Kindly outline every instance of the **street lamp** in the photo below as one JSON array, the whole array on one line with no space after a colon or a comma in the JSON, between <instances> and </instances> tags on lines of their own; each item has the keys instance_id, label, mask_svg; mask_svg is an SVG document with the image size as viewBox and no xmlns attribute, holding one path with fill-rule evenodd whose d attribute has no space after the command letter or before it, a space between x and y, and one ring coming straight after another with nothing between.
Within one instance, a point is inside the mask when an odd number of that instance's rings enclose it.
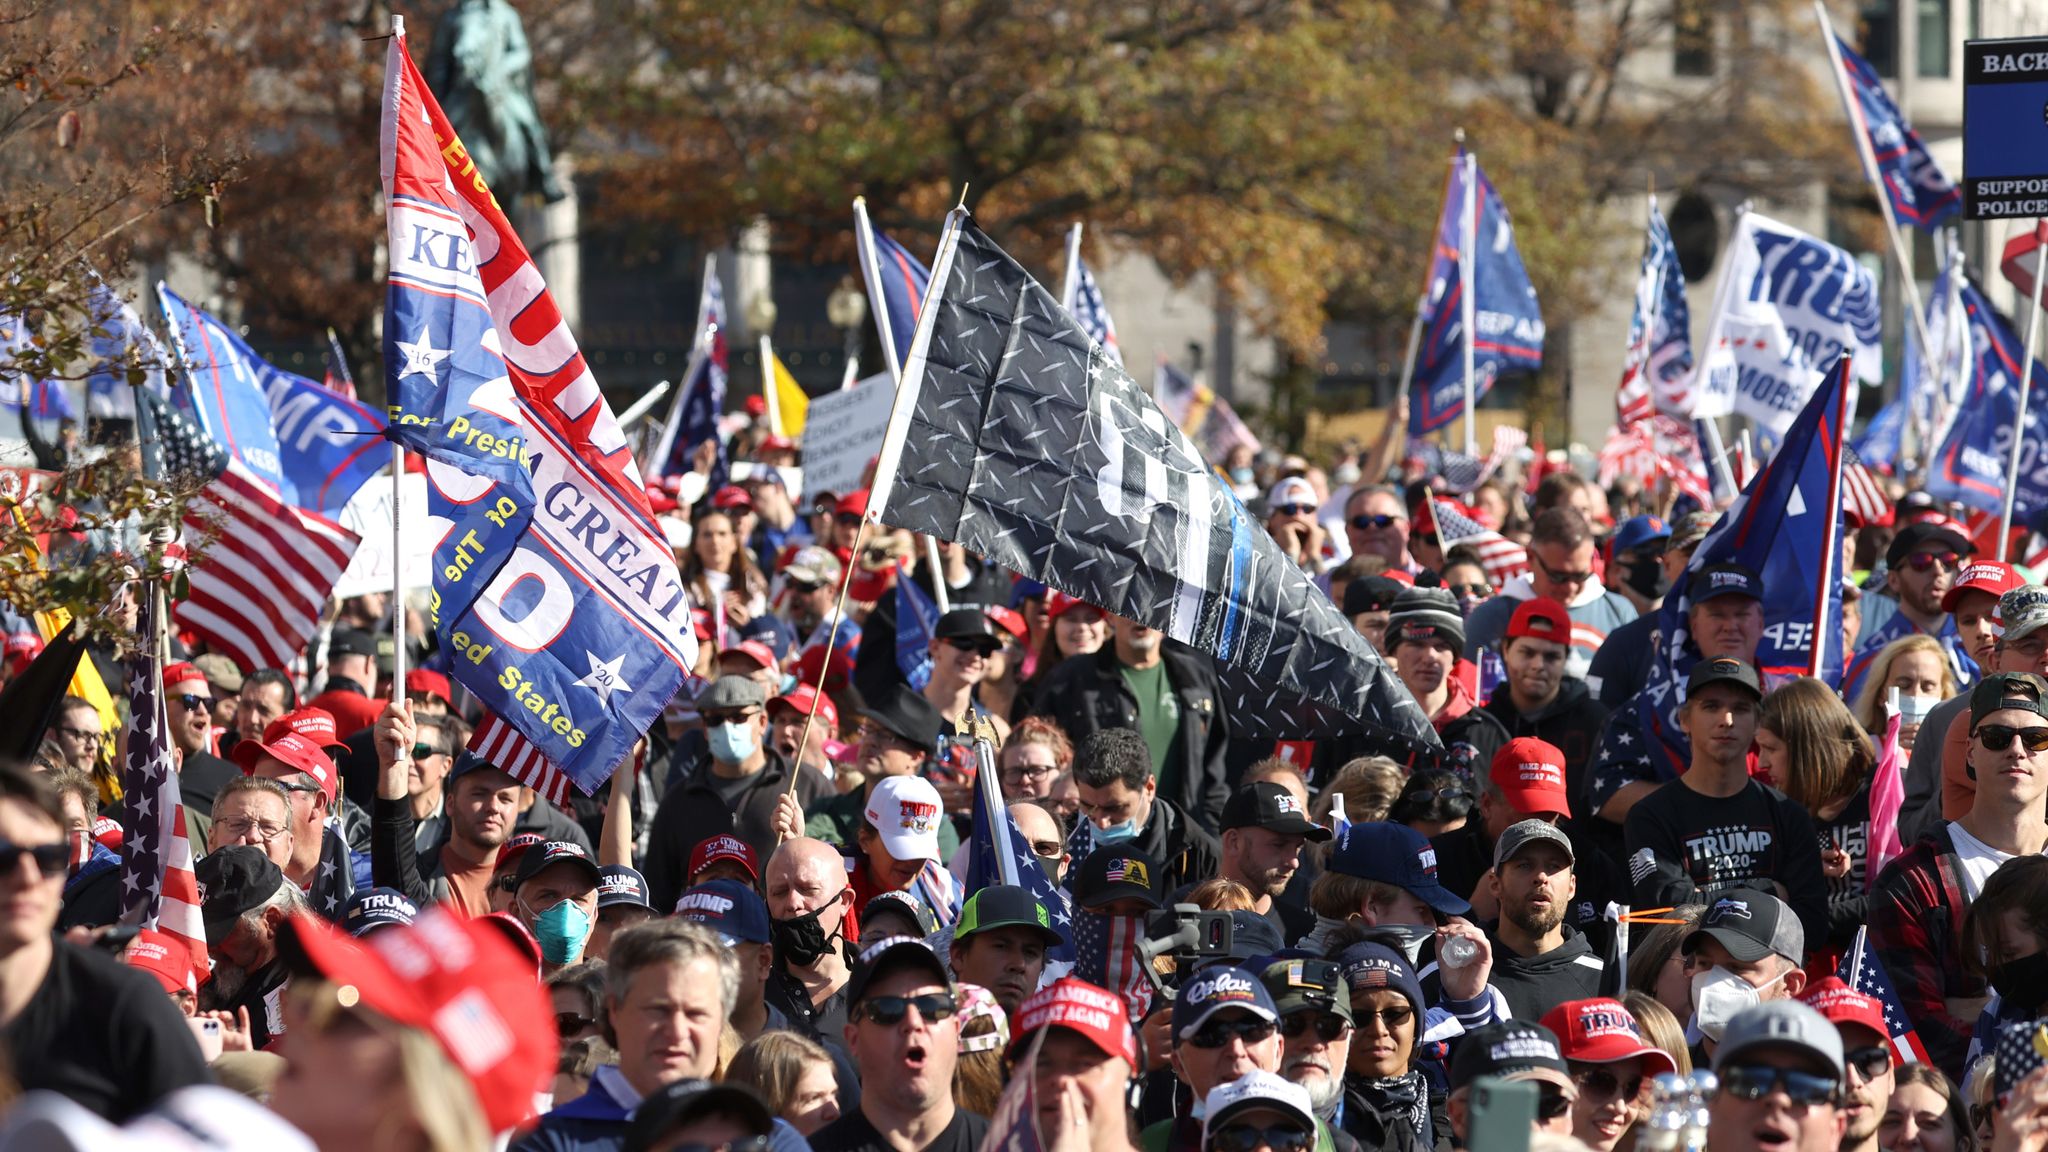
<instances>
[{"instance_id":1,"label":"street lamp","mask_svg":"<svg viewBox=\"0 0 2048 1152\"><path fill-rule=\"evenodd\" d=\"M842 331L844 355L849 364L858 362L864 335L864 326L867 316L867 298L855 285L852 275L845 275L829 295L826 304L828 322Z\"/></svg>"},{"instance_id":2,"label":"street lamp","mask_svg":"<svg viewBox=\"0 0 2048 1152\"><path fill-rule=\"evenodd\" d=\"M765 290L752 295L746 306L746 316L749 329L757 336L771 333L778 314L777 306Z\"/></svg>"}]
</instances>

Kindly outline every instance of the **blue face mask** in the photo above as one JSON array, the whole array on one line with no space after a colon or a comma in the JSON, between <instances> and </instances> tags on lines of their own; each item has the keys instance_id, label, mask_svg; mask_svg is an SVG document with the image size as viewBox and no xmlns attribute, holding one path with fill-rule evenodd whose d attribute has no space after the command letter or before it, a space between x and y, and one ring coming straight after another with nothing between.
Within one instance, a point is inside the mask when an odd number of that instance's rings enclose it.
<instances>
[{"instance_id":1,"label":"blue face mask","mask_svg":"<svg viewBox=\"0 0 2048 1152\"><path fill-rule=\"evenodd\" d=\"M546 911L532 917L531 926L547 964L568 965L579 957L592 928L592 918L577 902L565 899Z\"/></svg>"},{"instance_id":2,"label":"blue face mask","mask_svg":"<svg viewBox=\"0 0 2048 1152\"><path fill-rule=\"evenodd\" d=\"M1099 846L1112 846L1122 844L1135 838L1140 830L1140 823L1134 818L1105 828L1098 826L1094 828L1092 833L1094 842Z\"/></svg>"},{"instance_id":3,"label":"blue face mask","mask_svg":"<svg viewBox=\"0 0 2048 1152\"><path fill-rule=\"evenodd\" d=\"M757 749L757 742L750 722L730 722L725 724L711 726L706 730L709 748L714 758L727 764L739 764L750 758Z\"/></svg>"}]
</instances>

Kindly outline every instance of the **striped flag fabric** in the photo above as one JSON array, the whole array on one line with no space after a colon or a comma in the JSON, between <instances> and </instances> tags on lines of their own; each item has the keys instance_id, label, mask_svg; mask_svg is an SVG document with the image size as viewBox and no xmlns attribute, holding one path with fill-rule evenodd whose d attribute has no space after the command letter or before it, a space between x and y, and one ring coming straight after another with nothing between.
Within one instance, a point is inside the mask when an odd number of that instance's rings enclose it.
<instances>
[{"instance_id":1,"label":"striped flag fabric","mask_svg":"<svg viewBox=\"0 0 2048 1152\"><path fill-rule=\"evenodd\" d=\"M1067 291L1063 306L1089 336L1103 348L1106 357L1121 365L1123 361L1115 326L1098 285L1086 263L1075 253L1072 273L1068 278Z\"/></svg>"},{"instance_id":2,"label":"striped flag fabric","mask_svg":"<svg viewBox=\"0 0 2048 1152\"><path fill-rule=\"evenodd\" d=\"M205 477L207 481L182 516L186 543L200 558L190 566L190 596L176 607L177 624L246 671L289 666L317 629L325 604L359 544L359 537L329 519L293 505L216 444L192 420L149 389L139 389L137 413L145 451L145 475Z\"/></svg>"},{"instance_id":3,"label":"striped flag fabric","mask_svg":"<svg viewBox=\"0 0 2048 1152\"><path fill-rule=\"evenodd\" d=\"M1859 927L1853 945L1841 960L1836 975L1854 989L1878 1001L1882 1007L1890 1043L1900 1063L1929 1063L1928 1054L1899 999L1887 972L1870 947L1867 927Z\"/></svg>"},{"instance_id":4,"label":"striped flag fabric","mask_svg":"<svg viewBox=\"0 0 2048 1152\"><path fill-rule=\"evenodd\" d=\"M1440 547L1447 552L1455 546L1467 546L1476 550L1492 584L1497 588L1516 577L1526 575L1530 570L1526 548L1483 526L1449 502L1433 498L1430 502L1432 515L1436 522Z\"/></svg>"},{"instance_id":5,"label":"striped flag fabric","mask_svg":"<svg viewBox=\"0 0 2048 1152\"><path fill-rule=\"evenodd\" d=\"M493 713L486 712L470 737L466 747L480 758L507 773L558 807L568 808L570 778L547 760L537 747L514 727Z\"/></svg>"},{"instance_id":6,"label":"striped flag fabric","mask_svg":"<svg viewBox=\"0 0 2048 1152\"><path fill-rule=\"evenodd\" d=\"M181 941L190 952L196 973L210 972L205 927L177 771L174 764L168 713L162 682L161 629L155 595L144 595L138 617L139 651L126 661L130 726L121 774L125 800L122 848L122 923L161 931Z\"/></svg>"},{"instance_id":7,"label":"striped flag fabric","mask_svg":"<svg viewBox=\"0 0 2048 1152\"><path fill-rule=\"evenodd\" d=\"M1862 525L1879 525L1891 523L1894 513L1894 506L1877 477L1851 451L1844 463L1843 478L1843 502L1846 510L1857 517Z\"/></svg>"},{"instance_id":8,"label":"striped flag fabric","mask_svg":"<svg viewBox=\"0 0 2048 1152\"><path fill-rule=\"evenodd\" d=\"M1486 461L1481 482L1497 473L1501 466L1528 448L1529 436L1525 429L1505 424L1498 424L1493 429L1491 453Z\"/></svg>"},{"instance_id":9,"label":"striped flag fabric","mask_svg":"<svg viewBox=\"0 0 2048 1152\"><path fill-rule=\"evenodd\" d=\"M1075 952L1074 975L1123 997L1131 1020L1143 1020L1152 1002L1154 991L1137 948L1144 938L1144 918L1135 916L1112 916L1090 911L1083 911L1073 917L1073 937ZM1112 882L1119 882L1124 878L1112 869L1109 874Z\"/></svg>"},{"instance_id":10,"label":"striped flag fabric","mask_svg":"<svg viewBox=\"0 0 2048 1152\"><path fill-rule=\"evenodd\" d=\"M972 818L971 849L964 888L969 895L991 885L1024 886L1050 913L1054 929L1066 942L1049 953L1049 959L1071 961L1073 957L1072 911L1067 893L1055 886L1038 860L1027 837L1018 828L1003 799L996 771L977 772Z\"/></svg>"}]
</instances>

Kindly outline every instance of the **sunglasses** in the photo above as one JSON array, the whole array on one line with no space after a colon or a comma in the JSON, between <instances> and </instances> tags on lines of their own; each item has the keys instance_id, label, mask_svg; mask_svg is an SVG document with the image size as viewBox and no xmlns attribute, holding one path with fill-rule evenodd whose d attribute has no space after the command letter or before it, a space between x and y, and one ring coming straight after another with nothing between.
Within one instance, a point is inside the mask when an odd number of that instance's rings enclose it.
<instances>
[{"instance_id":1,"label":"sunglasses","mask_svg":"<svg viewBox=\"0 0 2048 1152\"><path fill-rule=\"evenodd\" d=\"M1552 569L1538 561L1532 561L1535 567L1541 569L1547 578L1554 583L1565 585L1582 585L1593 578L1594 573L1590 570L1575 572L1568 571L1562 572Z\"/></svg>"},{"instance_id":2,"label":"sunglasses","mask_svg":"<svg viewBox=\"0 0 2048 1152\"><path fill-rule=\"evenodd\" d=\"M1032 853L1043 860L1057 861L1064 853L1064 848L1062 842L1051 840L1033 841L1031 845Z\"/></svg>"},{"instance_id":3,"label":"sunglasses","mask_svg":"<svg viewBox=\"0 0 2048 1152\"><path fill-rule=\"evenodd\" d=\"M1926 572L1938 566L1947 572L1959 569L1960 555L1952 550L1943 552L1923 552L1911 554L1904 558L1904 565L1916 572Z\"/></svg>"},{"instance_id":4,"label":"sunglasses","mask_svg":"<svg viewBox=\"0 0 2048 1152\"><path fill-rule=\"evenodd\" d=\"M188 711L198 711L205 712L210 711L214 698L205 695L183 694L174 698Z\"/></svg>"},{"instance_id":5,"label":"sunglasses","mask_svg":"<svg viewBox=\"0 0 2048 1152\"><path fill-rule=\"evenodd\" d=\"M1212 1020L1184 1039L1186 1043L1200 1049L1218 1049L1227 1045L1232 1038L1240 1039L1248 1046L1263 1042L1275 1033L1275 1023L1254 1017L1247 1017L1232 1021Z\"/></svg>"},{"instance_id":6,"label":"sunglasses","mask_svg":"<svg viewBox=\"0 0 2048 1152\"><path fill-rule=\"evenodd\" d=\"M892 1026L904 1020L909 1010L914 1007L925 1022L932 1023L950 1019L957 1011L957 1003L951 995L942 993L930 993L913 997L893 996L876 996L864 1002L860 1007L861 1014L867 1019L881 1025Z\"/></svg>"},{"instance_id":7,"label":"sunglasses","mask_svg":"<svg viewBox=\"0 0 2048 1152\"><path fill-rule=\"evenodd\" d=\"M1306 1152L1315 1142L1315 1133L1302 1131L1298 1126L1278 1125L1263 1127L1248 1125L1229 1125L1210 1134L1207 1146L1217 1152L1253 1152L1261 1148L1269 1148L1276 1152Z\"/></svg>"},{"instance_id":8,"label":"sunglasses","mask_svg":"<svg viewBox=\"0 0 2048 1152\"><path fill-rule=\"evenodd\" d=\"M834 516L834 523L839 526L856 527L860 524L862 518L858 515L850 513L839 513Z\"/></svg>"},{"instance_id":9,"label":"sunglasses","mask_svg":"<svg viewBox=\"0 0 2048 1152\"><path fill-rule=\"evenodd\" d=\"M986 658L994 655L999 649L1000 645L990 641L970 638L947 638L946 643L955 650L963 652L975 652Z\"/></svg>"},{"instance_id":10,"label":"sunglasses","mask_svg":"<svg viewBox=\"0 0 2048 1152\"><path fill-rule=\"evenodd\" d=\"M1426 547L1435 548L1438 543L1438 536L1434 533L1412 533L1410 539Z\"/></svg>"},{"instance_id":11,"label":"sunglasses","mask_svg":"<svg viewBox=\"0 0 2048 1152\"><path fill-rule=\"evenodd\" d=\"M1270 511L1274 514L1281 515L1304 516L1313 514L1317 510L1315 505L1294 503L1274 505Z\"/></svg>"},{"instance_id":12,"label":"sunglasses","mask_svg":"<svg viewBox=\"0 0 2048 1152\"><path fill-rule=\"evenodd\" d=\"M700 713L702 719L709 728L732 723L745 723L758 714L757 710L750 710L707 712Z\"/></svg>"},{"instance_id":13,"label":"sunglasses","mask_svg":"<svg viewBox=\"0 0 2048 1152\"><path fill-rule=\"evenodd\" d=\"M412 747L411 758L415 761L446 754L437 746L425 743L417 743Z\"/></svg>"},{"instance_id":14,"label":"sunglasses","mask_svg":"<svg viewBox=\"0 0 2048 1152\"><path fill-rule=\"evenodd\" d=\"M1638 1096L1646 1079L1642 1075L1637 1075L1624 1082L1610 1070L1597 1067L1573 1071L1572 1076L1582 1095L1595 1099L1604 1100L1616 1098L1633 1099Z\"/></svg>"},{"instance_id":15,"label":"sunglasses","mask_svg":"<svg viewBox=\"0 0 2048 1152\"><path fill-rule=\"evenodd\" d=\"M1780 1087L1796 1105L1816 1106L1835 1102L1839 1085L1835 1078L1796 1070L1757 1065L1738 1065L1727 1068L1721 1075L1721 1090L1738 1099L1749 1101L1758 1101Z\"/></svg>"},{"instance_id":16,"label":"sunglasses","mask_svg":"<svg viewBox=\"0 0 2048 1152\"><path fill-rule=\"evenodd\" d=\"M1382 514L1359 514L1351 517L1348 522L1351 528L1361 530L1386 529L1405 521L1404 517Z\"/></svg>"},{"instance_id":17,"label":"sunglasses","mask_svg":"<svg viewBox=\"0 0 2048 1152\"><path fill-rule=\"evenodd\" d=\"M1546 1087L1540 1094L1537 1107L1538 1118L1543 1121L1553 1121L1565 1116L1571 1106L1571 1101L1564 1096L1561 1090Z\"/></svg>"},{"instance_id":18,"label":"sunglasses","mask_svg":"<svg viewBox=\"0 0 2048 1152\"><path fill-rule=\"evenodd\" d=\"M25 856L32 859L42 877L61 876L67 871L71 849L70 844L62 842L31 846L23 846L0 840L0 872L11 873L19 867L20 860Z\"/></svg>"},{"instance_id":19,"label":"sunglasses","mask_svg":"<svg viewBox=\"0 0 2048 1152\"><path fill-rule=\"evenodd\" d=\"M2019 728L1996 724L1985 724L1978 727L1976 734L1986 749L1992 751L2004 751L2011 746L2015 738L2019 739L2028 752L2039 752L2048 749L2048 727L2038 726Z\"/></svg>"},{"instance_id":20,"label":"sunglasses","mask_svg":"<svg viewBox=\"0 0 2048 1152\"><path fill-rule=\"evenodd\" d=\"M1336 1015L1324 1012L1305 1011L1284 1016L1280 1024L1280 1030L1283 1036L1289 1039L1298 1039L1308 1032L1312 1027L1317 1038L1325 1042L1334 1042L1351 1031L1351 1025Z\"/></svg>"},{"instance_id":21,"label":"sunglasses","mask_svg":"<svg viewBox=\"0 0 2048 1152\"><path fill-rule=\"evenodd\" d=\"M1454 596L1462 598L1481 599L1490 598L1495 592L1490 585L1481 583L1475 584L1460 584L1448 586Z\"/></svg>"},{"instance_id":22,"label":"sunglasses","mask_svg":"<svg viewBox=\"0 0 2048 1152\"><path fill-rule=\"evenodd\" d=\"M1892 1067L1891 1050L1884 1044L1851 1049L1845 1053L1845 1066L1857 1072L1864 1081L1868 1082L1882 1075Z\"/></svg>"},{"instance_id":23,"label":"sunglasses","mask_svg":"<svg viewBox=\"0 0 2048 1152\"><path fill-rule=\"evenodd\" d=\"M596 1019L575 1013L557 1013L554 1018L559 1036L566 1039L598 1023Z\"/></svg>"},{"instance_id":24,"label":"sunglasses","mask_svg":"<svg viewBox=\"0 0 2048 1152\"><path fill-rule=\"evenodd\" d=\"M1375 1011L1361 1011L1354 1004L1354 1015L1358 1018L1361 1025L1368 1020L1376 1020L1390 1033L1409 1024L1414 1016L1413 1009L1407 1006L1394 1006Z\"/></svg>"}]
</instances>

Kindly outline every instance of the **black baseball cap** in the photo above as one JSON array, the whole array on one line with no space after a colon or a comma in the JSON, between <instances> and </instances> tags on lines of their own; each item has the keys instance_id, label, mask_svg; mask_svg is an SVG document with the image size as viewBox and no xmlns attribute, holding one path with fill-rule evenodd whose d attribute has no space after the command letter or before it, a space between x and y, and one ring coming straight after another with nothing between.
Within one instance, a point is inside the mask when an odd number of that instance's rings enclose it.
<instances>
[{"instance_id":1,"label":"black baseball cap","mask_svg":"<svg viewBox=\"0 0 2048 1152\"><path fill-rule=\"evenodd\" d=\"M1692 576L1687 586L1687 595L1690 602L1696 604L1724 595L1739 595L1760 601L1763 597L1762 583L1757 573L1745 566L1732 563L1718 563L1705 566Z\"/></svg>"},{"instance_id":2,"label":"black baseball cap","mask_svg":"<svg viewBox=\"0 0 2048 1152\"><path fill-rule=\"evenodd\" d=\"M389 886L358 889L345 906L341 924L352 937L361 937L382 928L411 925L418 914L418 907L402 892Z\"/></svg>"},{"instance_id":3,"label":"black baseball cap","mask_svg":"<svg viewBox=\"0 0 2048 1152\"><path fill-rule=\"evenodd\" d=\"M920 939L904 936L883 938L861 952L854 965L846 987L846 1002L850 1006L862 1003L867 988L875 979L889 971L902 967L919 967L934 977L935 981L951 990L954 986L951 974L932 948Z\"/></svg>"},{"instance_id":4,"label":"black baseball cap","mask_svg":"<svg viewBox=\"0 0 2048 1152\"><path fill-rule=\"evenodd\" d=\"M1687 677L1687 692L1689 696L1707 685L1717 683L1733 683L1747 690L1760 699L1763 694L1761 679L1755 666L1747 662L1728 658L1718 658L1697 662Z\"/></svg>"},{"instance_id":5,"label":"black baseball cap","mask_svg":"<svg viewBox=\"0 0 2048 1152\"><path fill-rule=\"evenodd\" d=\"M622 865L608 865L599 867L598 910L621 905L652 909L646 877L638 870Z\"/></svg>"},{"instance_id":6,"label":"black baseball cap","mask_svg":"<svg viewBox=\"0 0 2048 1152\"><path fill-rule=\"evenodd\" d=\"M1577 1090L1555 1034L1539 1024L1509 1019L1468 1032L1454 1047L1448 1071L1450 1089L1454 1092L1483 1076L1495 1076L1510 1080L1538 1081L1557 1085L1571 1098Z\"/></svg>"},{"instance_id":7,"label":"black baseball cap","mask_svg":"<svg viewBox=\"0 0 2048 1152\"><path fill-rule=\"evenodd\" d=\"M209 946L217 947L226 939L241 916L261 906L275 895L286 881L280 869L259 847L242 845L223 848L202 857L194 869L202 906L202 918Z\"/></svg>"},{"instance_id":8,"label":"black baseball cap","mask_svg":"<svg viewBox=\"0 0 2048 1152\"><path fill-rule=\"evenodd\" d=\"M944 613L935 624L932 635L936 640L961 640L977 642L988 654L1000 650L1001 642L990 626L986 613L981 608L963 608Z\"/></svg>"},{"instance_id":9,"label":"black baseball cap","mask_svg":"<svg viewBox=\"0 0 2048 1152\"><path fill-rule=\"evenodd\" d=\"M944 721L937 709L920 694L911 691L903 685L893 685L879 699L860 711L860 715L872 720L903 740L933 755L938 754L940 734L944 729Z\"/></svg>"},{"instance_id":10,"label":"black baseball cap","mask_svg":"<svg viewBox=\"0 0 2048 1152\"><path fill-rule=\"evenodd\" d=\"M1362 613L1390 611L1394 600L1406 586L1391 578L1381 575L1372 575L1354 578L1345 587L1345 594L1342 607L1346 616L1355 616Z\"/></svg>"},{"instance_id":11,"label":"black baseball cap","mask_svg":"<svg viewBox=\"0 0 2048 1152\"><path fill-rule=\"evenodd\" d=\"M573 863L586 873L594 889L602 886L603 876L597 865L580 845L566 841L545 841L529 848L520 857L513 879L514 890L522 886L548 866L563 862Z\"/></svg>"},{"instance_id":12,"label":"black baseball cap","mask_svg":"<svg viewBox=\"0 0 2048 1152\"><path fill-rule=\"evenodd\" d=\"M2027 711L2039 716L2048 717L2048 680L2034 673L1995 673L1982 679L1971 691L1969 701L1972 730L1986 716L1994 712L2010 709Z\"/></svg>"},{"instance_id":13,"label":"black baseball cap","mask_svg":"<svg viewBox=\"0 0 2048 1152\"><path fill-rule=\"evenodd\" d=\"M1117 900L1131 898L1142 900L1155 909L1161 906L1158 887L1161 877L1161 864L1145 854L1105 847L1096 849L1082 863L1072 885L1073 895L1082 908L1098 908Z\"/></svg>"},{"instance_id":14,"label":"black baseball cap","mask_svg":"<svg viewBox=\"0 0 2048 1152\"><path fill-rule=\"evenodd\" d=\"M1920 548L1932 544L1954 551L1960 556L1969 556L1976 550L1971 541L1939 520L1922 520L1905 525L1899 530L1888 546L1885 555L1887 569L1897 569L1907 557Z\"/></svg>"},{"instance_id":15,"label":"black baseball cap","mask_svg":"<svg viewBox=\"0 0 2048 1152\"><path fill-rule=\"evenodd\" d=\"M990 885L979 890L965 901L952 936L956 942L969 936L1002 927L1022 927L1035 931L1050 948L1061 945L1066 941L1053 926L1050 911L1027 888L1011 885Z\"/></svg>"},{"instance_id":16,"label":"black baseball cap","mask_svg":"<svg viewBox=\"0 0 2048 1152\"><path fill-rule=\"evenodd\" d=\"M1702 916L1699 927L1683 939L1682 951L1689 956L1709 937L1722 944L1737 961L1750 964L1774 953L1796 964L1804 962L1804 928L1789 906L1772 894L1753 889L1735 888L1720 893Z\"/></svg>"},{"instance_id":17,"label":"black baseball cap","mask_svg":"<svg viewBox=\"0 0 2048 1152\"><path fill-rule=\"evenodd\" d=\"M1312 842L1329 841L1333 835L1330 830L1311 821L1294 794L1281 785L1268 781L1259 781L1239 787L1228 799L1222 815L1219 831L1256 827L1277 833L1304 836Z\"/></svg>"},{"instance_id":18,"label":"black baseball cap","mask_svg":"<svg viewBox=\"0 0 2048 1152\"><path fill-rule=\"evenodd\" d=\"M914 929L914 934L920 938L927 937L939 930L936 914L920 900L905 890L891 890L875 894L860 912L860 921L864 931L869 925L877 923L882 917L896 915L904 917Z\"/></svg>"},{"instance_id":19,"label":"black baseball cap","mask_svg":"<svg viewBox=\"0 0 2048 1152\"><path fill-rule=\"evenodd\" d=\"M651 1152L678 1127L708 1115L721 1115L736 1119L748 1127L751 1136L768 1137L773 1133L773 1115L754 1089L735 1081L714 1082L690 1077L663 1085L634 1108L624 1141L625 1152Z\"/></svg>"},{"instance_id":20,"label":"black baseball cap","mask_svg":"<svg viewBox=\"0 0 2048 1152\"><path fill-rule=\"evenodd\" d=\"M328 655L361 655L374 657L378 655L378 645L375 637L365 631L353 629L341 629L333 632L330 637L328 647Z\"/></svg>"}]
</instances>

